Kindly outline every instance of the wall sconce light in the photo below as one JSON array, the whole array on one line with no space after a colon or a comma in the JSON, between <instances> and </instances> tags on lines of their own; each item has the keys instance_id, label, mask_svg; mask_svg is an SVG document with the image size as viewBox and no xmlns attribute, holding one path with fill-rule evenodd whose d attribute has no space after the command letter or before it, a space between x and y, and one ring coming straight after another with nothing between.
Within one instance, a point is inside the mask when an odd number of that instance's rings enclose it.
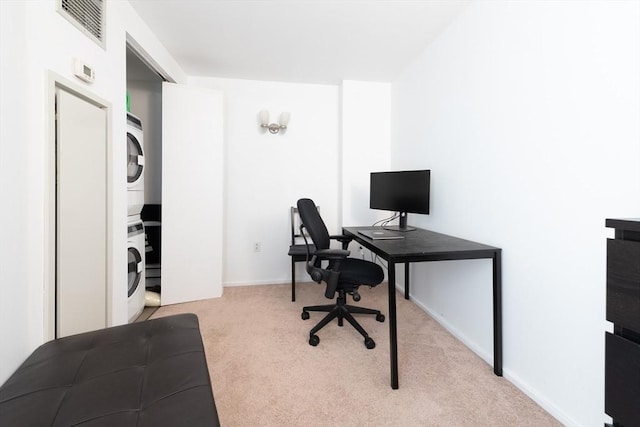
<instances>
[{"instance_id":1,"label":"wall sconce light","mask_svg":"<svg viewBox=\"0 0 640 427\"><path fill-rule=\"evenodd\" d=\"M260 120L260 124L261 128L266 128L272 134L276 134L283 130L287 129L290 117L290 113L286 112L281 113L278 123L269 123L269 113L266 109L259 112Z\"/></svg>"}]
</instances>

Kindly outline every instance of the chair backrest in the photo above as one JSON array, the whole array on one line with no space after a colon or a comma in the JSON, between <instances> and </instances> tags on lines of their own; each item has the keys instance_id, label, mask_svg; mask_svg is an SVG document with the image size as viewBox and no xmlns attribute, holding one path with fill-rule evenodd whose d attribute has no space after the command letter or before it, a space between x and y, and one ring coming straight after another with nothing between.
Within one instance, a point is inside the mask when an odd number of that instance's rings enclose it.
<instances>
[{"instance_id":1,"label":"chair backrest","mask_svg":"<svg viewBox=\"0 0 640 427\"><path fill-rule=\"evenodd\" d=\"M302 223L297 207L293 206L290 208L291 236L291 245L295 245L300 244L304 245L304 236L308 239L310 238L309 234L305 231L303 236L300 230L300 226ZM316 206L316 208L320 213L320 206Z\"/></svg>"},{"instance_id":2,"label":"chair backrest","mask_svg":"<svg viewBox=\"0 0 640 427\"><path fill-rule=\"evenodd\" d=\"M315 203L310 199L299 199L297 203L298 212L306 230L307 230L317 250L318 249L328 249L330 245L330 239L328 231L325 224L320 215Z\"/></svg>"}]
</instances>

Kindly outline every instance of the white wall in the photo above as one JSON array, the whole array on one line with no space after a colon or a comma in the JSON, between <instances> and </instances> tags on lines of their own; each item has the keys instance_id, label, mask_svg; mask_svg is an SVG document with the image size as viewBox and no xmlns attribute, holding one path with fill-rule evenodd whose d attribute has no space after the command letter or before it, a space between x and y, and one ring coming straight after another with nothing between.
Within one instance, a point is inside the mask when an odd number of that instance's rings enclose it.
<instances>
[{"instance_id":1,"label":"white wall","mask_svg":"<svg viewBox=\"0 0 640 427\"><path fill-rule=\"evenodd\" d=\"M344 81L342 85L342 167L342 225L369 225L385 216L389 216L390 212L376 211L369 209L369 197L370 173L374 171L385 171L390 169L391 119L391 85L387 83Z\"/></svg>"},{"instance_id":2,"label":"white wall","mask_svg":"<svg viewBox=\"0 0 640 427\"><path fill-rule=\"evenodd\" d=\"M432 213L428 216L414 216L412 222L425 227L503 248L504 376L516 384L566 425L599 426L609 418L604 415L604 330L611 328L605 320L605 238L614 234L603 226L607 217L638 217L640 206L640 2L520 2L474 2L393 84L392 166L400 169L428 165L432 170ZM488 260L413 266L413 298L486 359L491 361L491 266Z\"/></svg>"},{"instance_id":3,"label":"white wall","mask_svg":"<svg viewBox=\"0 0 640 427\"><path fill-rule=\"evenodd\" d=\"M1 305L0 342L11 344L1 346L0 383L8 377L36 346L46 339L44 312L45 296L44 279L46 275L45 214L49 208L46 200L49 172L47 165L49 117L46 110L49 102L47 89L50 70L110 103L112 107L112 121L109 138L112 149L108 167L111 179L110 217L113 234L113 244L109 255L113 263L110 318L112 324L127 323L127 284L126 261L126 246L126 166L124 161L126 152L125 123L125 47L127 32L178 82L186 80L183 72L132 9L128 2L107 2L106 51L94 43L56 12L56 2L52 0L0 1L1 28L0 32L1 52L2 124L1 139L3 183L11 183L11 188L3 189L3 218L10 226L2 227L2 268L0 274ZM73 58L81 58L96 70L96 81L90 86L72 76Z\"/></svg>"},{"instance_id":4,"label":"white wall","mask_svg":"<svg viewBox=\"0 0 640 427\"><path fill-rule=\"evenodd\" d=\"M223 282L224 286L273 283L285 283L290 281L290 258L286 255L290 241L289 209L300 197L310 197L320 205L322 214L330 230L338 230L339 201L337 194L339 187L339 88L335 86L195 77L188 80L190 85L222 90L225 101L225 221ZM258 112L264 109L270 111L272 123L276 121L282 111L291 112L289 127L284 133L272 135L259 127ZM254 252L255 242L261 243L261 252Z\"/></svg>"},{"instance_id":5,"label":"white wall","mask_svg":"<svg viewBox=\"0 0 640 427\"><path fill-rule=\"evenodd\" d=\"M346 226L372 225L379 220L390 216L392 212L369 209L370 173L376 171L386 171L391 169L391 83L352 81L342 81L341 96L342 135L341 142L341 225ZM369 250L365 249L356 242L352 242L349 247L352 257L361 257L368 260L374 259Z\"/></svg>"},{"instance_id":6,"label":"white wall","mask_svg":"<svg viewBox=\"0 0 640 427\"><path fill-rule=\"evenodd\" d=\"M29 204L29 195L26 191L29 187L29 148L22 133L27 123L27 102L19 90L26 90L28 81L24 73L28 59L23 54L26 48L26 8L24 3L12 2L0 2L0 94L0 177L0 198L2 205L0 212L0 242L0 334L0 384L14 370L33 346L29 331L37 330L37 325L30 324L35 312L31 307L30 298L37 289L31 290L30 283L29 243L28 238L30 221L26 217Z\"/></svg>"}]
</instances>

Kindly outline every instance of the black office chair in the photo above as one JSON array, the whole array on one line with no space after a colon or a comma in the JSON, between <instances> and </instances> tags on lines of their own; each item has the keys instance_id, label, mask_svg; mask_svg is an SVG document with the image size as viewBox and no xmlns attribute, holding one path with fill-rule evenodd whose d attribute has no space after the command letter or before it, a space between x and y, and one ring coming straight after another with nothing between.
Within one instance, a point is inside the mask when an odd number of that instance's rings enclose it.
<instances>
[{"instance_id":1,"label":"black office chair","mask_svg":"<svg viewBox=\"0 0 640 427\"><path fill-rule=\"evenodd\" d=\"M338 292L336 304L303 307L302 316L303 321L309 319L309 311L329 312L310 332L309 345L317 346L320 340L316 333L337 316L339 326L343 326L343 319L347 320L364 338L365 347L372 349L376 346L374 341L354 318L352 314L368 314L375 315L377 321L383 322L386 318L380 311L346 304L346 295L351 294L355 302L360 300L358 289L360 285L375 286L382 282L384 278L384 273L381 267L375 263L354 258L348 258L350 252L346 250L350 239L344 236L330 236L314 202L309 199L300 199L297 203L298 211L302 221L301 228L305 228L312 240L315 247L315 252L311 253L311 243L304 239L308 247L306 269L314 282L326 282L325 297L333 299ZM332 239L342 242L342 249L330 249L330 243Z\"/></svg>"}]
</instances>

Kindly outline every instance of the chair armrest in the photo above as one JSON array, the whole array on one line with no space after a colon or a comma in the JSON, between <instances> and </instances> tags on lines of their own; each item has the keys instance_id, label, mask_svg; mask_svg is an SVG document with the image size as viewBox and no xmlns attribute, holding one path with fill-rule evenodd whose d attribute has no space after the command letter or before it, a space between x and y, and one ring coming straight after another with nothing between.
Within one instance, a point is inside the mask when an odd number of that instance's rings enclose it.
<instances>
[{"instance_id":1,"label":"chair armrest","mask_svg":"<svg viewBox=\"0 0 640 427\"><path fill-rule=\"evenodd\" d=\"M322 250L316 251L311 260L306 263L306 269L313 281L317 283L324 281L327 285L325 291L325 298L333 299L337 290L338 283L340 275L340 266L341 260L347 257L350 251L335 249L326 249ZM334 261L332 262L334 269L325 269L320 267L319 263L321 259ZM325 253L333 258L323 257L319 254Z\"/></svg>"},{"instance_id":2,"label":"chair armrest","mask_svg":"<svg viewBox=\"0 0 640 427\"><path fill-rule=\"evenodd\" d=\"M342 245L342 248L345 249L347 248L349 243L353 240L352 238L344 235L333 235L329 236L331 240L335 240L339 241Z\"/></svg>"},{"instance_id":3,"label":"chair armrest","mask_svg":"<svg viewBox=\"0 0 640 427\"><path fill-rule=\"evenodd\" d=\"M313 253L316 257L327 260L333 260L344 259L350 255L350 251L342 249L320 249L322 250L317 250Z\"/></svg>"}]
</instances>

